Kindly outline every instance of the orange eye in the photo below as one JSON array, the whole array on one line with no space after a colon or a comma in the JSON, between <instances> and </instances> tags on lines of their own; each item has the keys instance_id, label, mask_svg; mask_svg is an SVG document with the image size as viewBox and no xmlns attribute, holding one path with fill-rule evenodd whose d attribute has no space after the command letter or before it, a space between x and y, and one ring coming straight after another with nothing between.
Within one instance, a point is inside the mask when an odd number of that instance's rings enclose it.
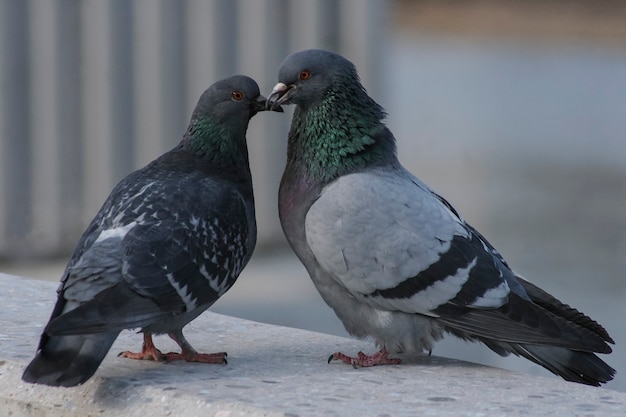
<instances>
[{"instance_id":1,"label":"orange eye","mask_svg":"<svg viewBox=\"0 0 626 417\"><path fill-rule=\"evenodd\" d=\"M241 101L244 97L244 94L240 91L237 90L232 92L232 96L233 100L237 101Z\"/></svg>"},{"instance_id":2,"label":"orange eye","mask_svg":"<svg viewBox=\"0 0 626 417\"><path fill-rule=\"evenodd\" d=\"M309 79L311 75L309 70L304 70L300 72L299 76L300 80L305 80Z\"/></svg>"}]
</instances>

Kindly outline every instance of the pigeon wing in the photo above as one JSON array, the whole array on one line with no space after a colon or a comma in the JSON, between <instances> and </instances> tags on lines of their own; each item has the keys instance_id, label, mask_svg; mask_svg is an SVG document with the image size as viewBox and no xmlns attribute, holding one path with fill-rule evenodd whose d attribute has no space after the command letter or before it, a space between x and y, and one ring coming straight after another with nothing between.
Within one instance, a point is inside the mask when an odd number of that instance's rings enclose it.
<instances>
[{"instance_id":1,"label":"pigeon wing","mask_svg":"<svg viewBox=\"0 0 626 417\"><path fill-rule=\"evenodd\" d=\"M249 256L246 205L241 195L226 184L212 182L198 186L194 192L185 191L185 182L170 187L166 185L156 186L150 195L145 195L141 205L143 212L128 216L128 206L118 205L126 210L113 211L106 217L119 219L114 227L101 229L88 249L81 249L81 256L72 262L60 291L60 300L52 316L59 315L49 323L47 330L50 334L80 334L146 326L164 318L202 307L206 308L218 299L234 282Z\"/></svg>"},{"instance_id":2,"label":"pigeon wing","mask_svg":"<svg viewBox=\"0 0 626 417\"><path fill-rule=\"evenodd\" d=\"M499 269L498 261L487 252L480 240L468 230L464 223L448 205L442 203L426 186L406 172L401 175L383 170L378 170L344 176L325 187L320 196L307 213L306 222L307 241L321 266L352 294L377 308L436 316L440 308L453 307L498 308L508 300L509 288Z\"/></svg>"}]
</instances>

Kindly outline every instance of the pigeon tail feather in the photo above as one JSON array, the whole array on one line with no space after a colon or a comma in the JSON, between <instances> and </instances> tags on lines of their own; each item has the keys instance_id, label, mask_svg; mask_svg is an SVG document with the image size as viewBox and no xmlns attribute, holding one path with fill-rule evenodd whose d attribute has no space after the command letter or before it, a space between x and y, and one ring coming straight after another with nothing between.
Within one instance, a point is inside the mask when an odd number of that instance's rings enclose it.
<instances>
[{"instance_id":1,"label":"pigeon tail feather","mask_svg":"<svg viewBox=\"0 0 626 417\"><path fill-rule=\"evenodd\" d=\"M527 302L526 307L536 314L543 312L539 317L543 316L538 322L534 333L524 325L524 320L516 321L502 314L498 314L498 310L475 311L458 318L440 320L446 323L446 330L464 340L479 341L501 356L507 356L511 353L526 358L568 381L594 386L598 386L613 379L616 371L592 352L610 353L612 348L605 342L614 343L610 337L604 338L605 331L601 326L569 306L563 310L557 308L558 304L553 304L551 310L543 310L540 306ZM548 334L553 322L562 332L559 336ZM524 312L518 310L511 314L522 317ZM575 320L567 321L568 316L573 316ZM588 320L594 323L587 327ZM504 318L505 322L500 323Z\"/></svg>"},{"instance_id":2,"label":"pigeon tail feather","mask_svg":"<svg viewBox=\"0 0 626 417\"><path fill-rule=\"evenodd\" d=\"M71 387L84 383L94 374L120 332L111 332L109 333L67 336L56 336L48 337L44 335L41 348L23 373L22 379L26 382L55 386Z\"/></svg>"},{"instance_id":3,"label":"pigeon tail feather","mask_svg":"<svg viewBox=\"0 0 626 417\"><path fill-rule=\"evenodd\" d=\"M576 351L564 348L552 346L545 346L522 344L512 344L512 353L530 360L542 366L557 375L568 381L594 386L599 386L604 383L611 381L615 375L616 371L593 353L588 352Z\"/></svg>"}]
</instances>

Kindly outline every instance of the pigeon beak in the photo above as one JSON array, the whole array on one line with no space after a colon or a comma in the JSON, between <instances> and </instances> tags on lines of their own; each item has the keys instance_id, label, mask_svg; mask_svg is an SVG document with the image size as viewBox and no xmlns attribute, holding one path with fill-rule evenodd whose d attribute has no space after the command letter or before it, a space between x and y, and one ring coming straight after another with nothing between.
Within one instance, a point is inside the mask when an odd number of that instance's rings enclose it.
<instances>
[{"instance_id":1,"label":"pigeon beak","mask_svg":"<svg viewBox=\"0 0 626 417\"><path fill-rule=\"evenodd\" d=\"M296 86L292 84L288 86L286 84L279 82L274 87L266 102L266 108L273 110L277 107L280 107L281 104L287 104L295 92Z\"/></svg>"},{"instance_id":2,"label":"pigeon beak","mask_svg":"<svg viewBox=\"0 0 626 417\"><path fill-rule=\"evenodd\" d=\"M276 106L273 108L268 108L266 105L267 100L264 96L260 95L256 98L256 99L252 101L251 106L252 113L253 115L257 113L257 112L266 111L270 110L278 112L284 112L284 111L280 105Z\"/></svg>"}]
</instances>

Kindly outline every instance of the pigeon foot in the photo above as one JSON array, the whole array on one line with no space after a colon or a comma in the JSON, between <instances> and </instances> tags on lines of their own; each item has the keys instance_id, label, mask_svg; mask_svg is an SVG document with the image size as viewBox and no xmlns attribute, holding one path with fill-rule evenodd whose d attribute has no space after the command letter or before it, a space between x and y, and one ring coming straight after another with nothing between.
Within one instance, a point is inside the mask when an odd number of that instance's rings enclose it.
<instances>
[{"instance_id":1,"label":"pigeon foot","mask_svg":"<svg viewBox=\"0 0 626 417\"><path fill-rule=\"evenodd\" d=\"M124 351L118 354L118 357L124 357L129 359L144 360L163 361L167 360L165 355L159 350L155 346L153 342L151 334L144 333L144 340L141 352Z\"/></svg>"},{"instance_id":2,"label":"pigeon foot","mask_svg":"<svg viewBox=\"0 0 626 417\"><path fill-rule=\"evenodd\" d=\"M195 362L211 364L227 364L227 352L222 352L205 354L203 353L198 353L184 337L180 328L168 333L170 338L176 342L181 349L181 353L171 352L164 355L166 361L184 360L190 362Z\"/></svg>"},{"instance_id":3,"label":"pigeon foot","mask_svg":"<svg viewBox=\"0 0 626 417\"><path fill-rule=\"evenodd\" d=\"M362 352L358 352L356 357L351 357L346 355L341 352L336 352L331 355L328 360L328 363L334 360L339 360L347 364L351 364L354 368L361 367L369 367L379 365L396 364L400 364L402 360L395 358L389 358L387 350L382 350L372 355L367 355Z\"/></svg>"},{"instance_id":4,"label":"pigeon foot","mask_svg":"<svg viewBox=\"0 0 626 417\"><path fill-rule=\"evenodd\" d=\"M181 335L183 334L174 332L169 334L171 338L177 342L181 348L181 353L173 352L163 353L158 349L154 345L151 334L144 333L144 342L141 352L135 352L125 351L118 354L119 357L123 357L131 359L142 360L151 360L161 362L171 362L180 360L184 360L188 362L194 362L212 364L227 364L227 352L222 352L205 354L196 352Z\"/></svg>"}]
</instances>

